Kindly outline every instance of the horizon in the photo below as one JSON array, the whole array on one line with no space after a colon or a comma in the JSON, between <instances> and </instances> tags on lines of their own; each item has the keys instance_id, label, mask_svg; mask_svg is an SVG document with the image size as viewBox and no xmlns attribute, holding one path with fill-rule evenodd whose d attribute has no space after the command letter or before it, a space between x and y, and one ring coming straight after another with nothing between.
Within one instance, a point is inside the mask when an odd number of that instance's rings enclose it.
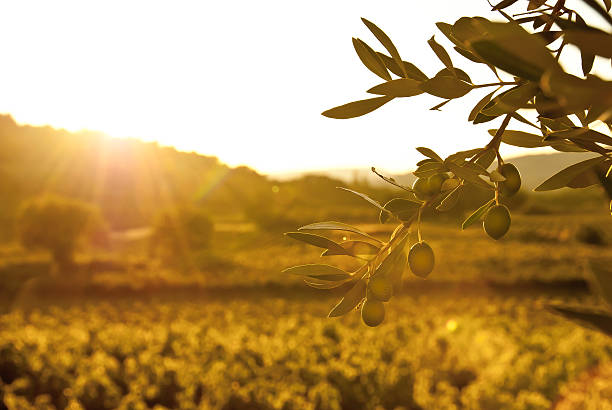
<instances>
[{"instance_id":1,"label":"horizon","mask_svg":"<svg viewBox=\"0 0 612 410\"><path fill-rule=\"evenodd\" d=\"M338 172L344 172L361 171L369 173L372 166L365 165L350 167L340 167L316 168L285 170L270 172L264 172L248 164L240 164L234 165L226 163L220 158L214 155L187 150L183 150L171 144L165 144L156 140L148 140L136 137L116 137L97 130L83 129L74 131L63 128L59 128L48 125L36 125L21 123L15 120L13 116L9 113L0 113L0 116L7 116L14 121L17 126L21 127L25 126L40 127L40 128L49 127L56 131L66 131L75 135L81 134L85 135L89 134L98 135L113 140L133 140L145 144L152 143L162 147L175 149L178 152L215 158L223 165L233 168L237 168L243 166L247 167L265 176L281 180L287 180L304 175L315 174L329 175ZM564 155L565 153L546 148L538 149L530 148L506 156L507 160L543 155ZM417 167L407 168L403 171L395 172L373 165L378 170L384 173L386 172L396 176L411 174ZM374 177L371 179L376 179L379 177Z\"/></svg>"}]
</instances>

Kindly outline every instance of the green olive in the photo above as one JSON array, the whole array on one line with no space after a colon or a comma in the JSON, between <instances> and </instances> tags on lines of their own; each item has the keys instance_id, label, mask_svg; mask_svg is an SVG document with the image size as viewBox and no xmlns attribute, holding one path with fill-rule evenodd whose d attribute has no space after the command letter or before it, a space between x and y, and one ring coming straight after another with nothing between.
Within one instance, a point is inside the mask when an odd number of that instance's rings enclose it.
<instances>
[{"instance_id":1,"label":"green olive","mask_svg":"<svg viewBox=\"0 0 612 410\"><path fill-rule=\"evenodd\" d=\"M499 204L490 208L486 214L483 223L483 227L486 233L492 238L497 240L504 236L509 229L511 224L511 219L509 209L504 205Z\"/></svg>"},{"instance_id":2,"label":"green olive","mask_svg":"<svg viewBox=\"0 0 612 410\"><path fill-rule=\"evenodd\" d=\"M417 178L414 182L412 188L414 192L418 199L422 200L426 200L430 197L429 193L429 189L428 178Z\"/></svg>"},{"instance_id":3,"label":"green olive","mask_svg":"<svg viewBox=\"0 0 612 410\"><path fill-rule=\"evenodd\" d=\"M375 299L366 299L362 307L361 312L361 316L363 321L366 325L371 327L375 327L379 325L384 321L385 315L385 308L383 303Z\"/></svg>"},{"instance_id":4,"label":"green olive","mask_svg":"<svg viewBox=\"0 0 612 410\"><path fill-rule=\"evenodd\" d=\"M372 277L369 281L367 291L368 299L373 298L377 300L385 302L389 301L392 296L393 291L393 287L392 283L390 279L381 275Z\"/></svg>"},{"instance_id":5,"label":"green olive","mask_svg":"<svg viewBox=\"0 0 612 410\"><path fill-rule=\"evenodd\" d=\"M439 174L436 174L426 178L419 178L414 182L412 187L418 199L427 200L436 195L440 193L442 184L445 180L449 178L447 174L443 173Z\"/></svg>"},{"instance_id":6,"label":"green olive","mask_svg":"<svg viewBox=\"0 0 612 410\"><path fill-rule=\"evenodd\" d=\"M506 180L499 183L500 193L504 196L508 197L513 195L517 193L521 186L521 177L519 171L513 164L507 163L502 165L499 171L506 179Z\"/></svg>"},{"instance_id":7,"label":"green olive","mask_svg":"<svg viewBox=\"0 0 612 410\"><path fill-rule=\"evenodd\" d=\"M432 271L434 267L435 261L434 253L431 247L425 242L421 242L413 245L410 250L408 256L408 261L411 271L416 275L423 278L427 277Z\"/></svg>"},{"instance_id":8,"label":"green olive","mask_svg":"<svg viewBox=\"0 0 612 410\"><path fill-rule=\"evenodd\" d=\"M445 180L449 178L447 174L443 173L441 174L437 174L429 177L428 180L428 193L432 196L439 194L441 190L442 185Z\"/></svg>"}]
</instances>

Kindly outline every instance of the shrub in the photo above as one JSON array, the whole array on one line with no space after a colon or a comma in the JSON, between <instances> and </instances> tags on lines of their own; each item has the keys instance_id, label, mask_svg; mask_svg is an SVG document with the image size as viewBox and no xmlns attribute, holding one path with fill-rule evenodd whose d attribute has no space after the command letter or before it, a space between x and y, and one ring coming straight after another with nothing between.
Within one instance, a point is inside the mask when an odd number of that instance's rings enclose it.
<instances>
[{"instance_id":1,"label":"shrub","mask_svg":"<svg viewBox=\"0 0 612 410\"><path fill-rule=\"evenodd\" d=\"M26 249L43 249L49 251L60 270L64 271L70 269L74 263L73 259L75 250L81 240L89 233L94 232L95 228L102 225L99 210L93 205L78 200L56 196L45 196L30 200L22 204L17 221L18 236L21 243Z\"/></svg>"}]
</instances>

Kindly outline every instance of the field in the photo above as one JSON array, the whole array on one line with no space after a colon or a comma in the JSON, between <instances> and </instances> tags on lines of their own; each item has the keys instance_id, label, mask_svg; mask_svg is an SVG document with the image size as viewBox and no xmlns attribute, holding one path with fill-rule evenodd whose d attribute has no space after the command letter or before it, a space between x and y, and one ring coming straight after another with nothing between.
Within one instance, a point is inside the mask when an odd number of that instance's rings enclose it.
<instances>
[{"instance_id":1,"label":"field","mask_svg":"<svg viewBox=\"0 0 612 410\"><path fill-rule=\"evenodd\" d=\"M337 292L313 290L279 271L289 265L315 262L319 253L278 234L253 232L249 229L220 229L200 274L172 274L142 257L133 261L127 271L98 271L67 284L35 279L23 287L7 312L0 316L0 399L9 408L103 408L346 409L372 408L440 409L455 408L490 409L612 408L612 384L604 376L612 364L612 345L608 337L552 315L546 308L548 303L599 304L585 284L587 258L611 257L609 247L589 244L577 239L585 226L595 226L605 233L610 224L605 214L569 215L516 216L510 235L499 243L488 240L478 227L461 232L457 227L426 222L422 233L436 251L437 267L426 282L405 274L404 292L389 302L385 323L377 329L365 328L356 312L336 320L324 317L339 297ZM6 276L19 256L15 250L4 252ZM341 257L331 262L350 267Z\"/></svg>"}]
</instances>

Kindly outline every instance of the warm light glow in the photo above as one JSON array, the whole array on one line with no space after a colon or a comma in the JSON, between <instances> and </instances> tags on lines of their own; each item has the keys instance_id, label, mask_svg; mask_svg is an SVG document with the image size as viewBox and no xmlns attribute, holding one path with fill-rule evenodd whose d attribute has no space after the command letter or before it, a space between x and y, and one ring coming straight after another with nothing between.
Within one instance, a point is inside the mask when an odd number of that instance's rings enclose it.
<instances>
[{"instance_id":1,"label":"warm light glow","mask_svg":"<svg viewBox=\"0 0 612 410\"><path fill-rule=\"evenodd\" d=\"M392 171L410 170L419 157L413 148L424 143L440 149L441 155L481 145L488 137L486 130L497 125L469 126L465 120L472 105L486 93L482 90L444 107L445 114L427 110L441 100L427 95L393 102L381 110L363 118L342 121L323 118L320 111L349 101L366 97L365 90L380 82L361 65L352 48L351 36L359 37L380 48L358 17L365 16L380 25L394 39L405 59L418 64L429 75L442 68L425 41L433 35L448 48L449 44L435 28L435 21L453 22L462 15L482 15L496 18L485 1L394 2L390 4L362 1L345 1L300 3L281 1L253 2L163 2L146 0L97 2L57 1L4 2L0 8L0 36L3 40L0 82L0 112L12 114L18 122L77 130L87 128L118 136L131 136L217 157L231 165L247 164L264 173L308 169L375 166ZM475 78L490 79L491 73L453 53L453 59ZM519 152L505 147L506 155ZM591 11L583 14L598 21Z\"/></svg>"}]
</instances>

